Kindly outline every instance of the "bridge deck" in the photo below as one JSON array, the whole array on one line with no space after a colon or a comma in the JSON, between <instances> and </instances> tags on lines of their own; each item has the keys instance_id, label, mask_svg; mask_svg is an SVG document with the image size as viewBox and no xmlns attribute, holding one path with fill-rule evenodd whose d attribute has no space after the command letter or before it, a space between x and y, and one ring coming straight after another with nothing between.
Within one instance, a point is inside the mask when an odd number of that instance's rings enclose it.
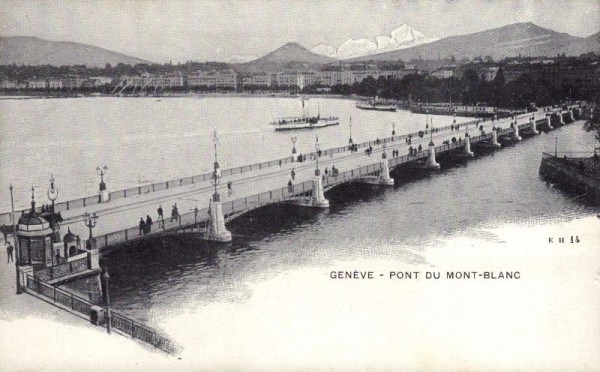
<instances>
[{"instance_id":1,"label":"bridge deck","mask_svg":"<svg viewBox=\"0 0 600 372\"><path fill-rule=\"evenodd\" d=\"M61 234L66 232L65 225L83 238L87 238L88 230L83 223L82 218L84 212L95 212L99 217L94 232L99 247L104 248L127 241L148 237L140 235L137 225L140 218L150 214L154 222L151 235L168 230L177 229L208 219L207 207L214 190L208 178L203 181L190 183L153 191L146 187L129 189L130 193L125 197L118 198L105 203L66 209L61 212L64 220ZM225 215L230 219L250 210L266 204L281 202L311 194L311 181L314 177L315 161L310 159L311 154L307 154L307 160L302 163L287 161L279 165L278 159L258 168L249 167L243 172L243 166L225 173L218 187ZM427 157L427 146L430 140L430 133L421 138L413 135L411 146L405 143L405 136L401 135L384 139L377 145L372 142L361 144L358 152L352 153L346 147L324 150L318 162L323 174L325 168L336 167L340 173L337 177L327 177L325 184L326 188L370 174L379 172L384 142L391 169L400 164L416 160L405 156L392 158L391 153L393 149L404 155L408 154L408 146L415 148L421 145L424 151L418 157ZM489 139L493 123L489 120L478 124L474 121L468 125L460 124L460 130L450 130L449 126L437 130L433 135L433 141L437 145L436 153L447 151L463 145L440 146L443 141L459 136L464 138L466 128L470 132L473 142ZM496 127L503 128L503 132L513 132L510 128L510 119L495 121ZM528 125L531 113L518 116L518 122L523 130ZM176 203L181 216L180 220L171 221L171 207ZM287 185L292 168L296 172L293 192L289 192ZM157 209L160 204L163 208L166 221L159 224L157 220ZM230 179L233 183L233 193L229 195L226 184ZM540 122L545 116L545 112L535 112L535 118ZM373 153L369 156L363 151L371 143L373 147ZM479 125L483 125L486 136L479 138ZM194 207L198 207L198 213L193 213Z\"/></svg>"}]
</instances>

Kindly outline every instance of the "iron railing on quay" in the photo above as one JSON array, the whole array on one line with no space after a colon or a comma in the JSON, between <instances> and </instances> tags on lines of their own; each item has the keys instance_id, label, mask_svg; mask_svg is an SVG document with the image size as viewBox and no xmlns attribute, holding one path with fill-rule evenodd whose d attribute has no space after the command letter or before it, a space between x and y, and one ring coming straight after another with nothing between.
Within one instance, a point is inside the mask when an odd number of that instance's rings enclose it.
<instances>
[{"instance_id":1,"label":"iron railing on quay","mask_svg":"<svg viewBox=\"0 0 600 372\"><path fill-rule=\"evenodd\" d=\"M66 262L58 265L49 267L39 270L35 271L35 277L43 281L47 281L84 271L88 269L87 258L88 257L84 257L70 262Z\"/></svg>"},{"instance_id":2,"label":"iron railing on quay","mask_svg":"<svg viewBox=\"0 0 600 372\"><path fill-rule=\"evenodd\" d=\"M543 152L541 156L557 168L561 168L567 171L578 174L582 176L589 177L596 179L600 179L600 159L594 156L594 152L565 152L557 153L556 155Z\"/></svg>"},{"instance_id":3,"label":"iron railing on quay","mask_svg":"<svg viewBox=\"0 0 600 372\"><path fill-rule=\"evenodd\" d=\"M26 288L41 295L51 301L59 304L75 313L86 320L90 320L93 303L74 294L68 291L49 284L43 280L27 275L27 279ZM111 311L112 326L116 329L132 338L141 340L163 351L171 354L175 354L180 351L181 347L177 344L154 330L118 313Z\"/></svg>"}]
</instances>

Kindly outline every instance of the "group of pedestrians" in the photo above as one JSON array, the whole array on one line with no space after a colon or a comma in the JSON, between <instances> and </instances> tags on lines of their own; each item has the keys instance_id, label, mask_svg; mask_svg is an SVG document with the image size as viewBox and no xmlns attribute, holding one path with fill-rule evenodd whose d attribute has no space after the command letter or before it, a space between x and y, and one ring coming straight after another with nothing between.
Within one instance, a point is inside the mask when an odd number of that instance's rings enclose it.
<instances>
[{"instance_id":1,"label":"group of pedestrians","mask_svg":"<svg viewBox=\"0 0 600 372\"><path fill-rule=\"evenodd\" d=\"M146 235L152 231L152 226L154 223L153 219L147 214L146 219L140 216L139 225L139 235ZM158 205L157 214L158 215L157 220L160 226L164 229L164 222L165 220L162 205ZM178 212L177 202L172 206L171 217L170 222L177 221L180 219L179 210Z\"/></svg>"},{"instance_id":2,"label":"group of pedestrians","mask_svg":"<svg viewBox=\"0 0 600 372\"><path fill-rule=\"evenodd\" d=\"M139 234L141 235L145 235L151 232L151 227L152 229L153 222L152 218L148 215L147 216L145 222L142 216L140 219L139 224Z\"/></svg>"}]
</instances>

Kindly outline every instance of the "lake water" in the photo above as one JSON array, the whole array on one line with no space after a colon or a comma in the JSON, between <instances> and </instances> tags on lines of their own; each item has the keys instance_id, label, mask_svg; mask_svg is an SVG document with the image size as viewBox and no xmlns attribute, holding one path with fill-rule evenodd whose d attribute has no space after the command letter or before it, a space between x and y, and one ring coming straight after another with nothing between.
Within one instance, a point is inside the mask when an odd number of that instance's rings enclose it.
<instances>
[{"instance_id":1,"label":"lake water","mask_svg":"<svg viewBox=\"0 0 600 372\"><path fill-rule=\"evenodd\" d=\"M207 347L206 356L228 347L223 339L251 340L266 330L250 323L266 326L272 321L276 333L263 344L272 347L292 336L293 345L305 345L307 337L296 323L306 321L297 313L299 308L310 319L308 327L315 332L342 332L350 315L330 309L346 301L343 296L358 296L352 304L367 323L376 322L368 308L360 308L360 295L375 303L367 288L344 294L347 288L320 288L331 270L360 270L365 268L404 269L426 268L445 263L465 261L464 254L487 258L502 246L497 234L489 232L503 227L524 228L581 219L597 213L597 209L588 207L543 181L538 174L542 151L553 151L557 136L560 150L593 150L594 137L582 129L582 121L542 134L496 152L432 173L404 179L393 188L380 189L358 186L336 188L326 195L332 201L330 210L316 211L287 207L272 207L252 213L232 222L233 243L226 245L210 244L190 238L173 237L109 255L106 260L111 273L111 300L118 311L165 331L192 351ZM314 114L319 101L321 114L340 116L342 125L313 131L275 132L269 124L273 117L300 114L301 108L299 99L230 97L190 98L93 98L28 100L1 100L0 178L2 183L0 210L7 211L8 182L15 184L18 204L27 204L31 185L38 186L37 197L42 199L51 172L56 178L62 200L94 194L99 180L94 171L97 165L108 165L107 185L113 189L207 172L213 163L212 132L217 129L220 142L219 160L224 168L282 157L291 154L291 135L298 137L297 147L300 152L312 151L317 132L322 149L347 144L352 116L352 136L356 143L390 135L395 121L397 134L425 129L426 116L402 111L394 113L355 110L353 100L311 98L307 103ZM477 240L466 245L472 250L446 248L449 242L464 238ZM396 294L414 301L419 298L414 288ZM434 116L434 126L451 124L451 118ZM414 322L420 309L402 310ZM271 318L273 309L293 315ZM312 309L329 309L322 320ZM511 262L503 260L504 269L512 269ZM490 270L496 269L494 261L486 261ZM462 270L478 268L475 261ZM383 297L395 297L386 288ZM473 293L458 291L465 299ZM410 329L411 335L419 335L419 329ZM434 297L438 291L423 291Z\"/></svg>"}]
</instances>

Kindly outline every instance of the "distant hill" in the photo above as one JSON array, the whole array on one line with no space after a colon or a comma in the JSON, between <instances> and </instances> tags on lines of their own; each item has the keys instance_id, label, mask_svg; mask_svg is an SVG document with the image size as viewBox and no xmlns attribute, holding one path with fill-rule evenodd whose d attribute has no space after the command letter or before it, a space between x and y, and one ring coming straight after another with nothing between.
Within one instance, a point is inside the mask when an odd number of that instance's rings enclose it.
<instances>
[{"instance_id":1,"label":"distant hill","mask_svg":"<svg viewBox=\"0 0 600 372\"><path fill-rule=\"evenodd\" d=\"M107 62L114 66L119 63L123 63L133 65L140 63L152 63L137 58L90 45L72 42L61 42L50 41L35 37L19 36L13 37L0 37L0 65L7 65L11 64L24 65L51 65L55 66L72 65L85 65L88 67L105 67Z\"/></svg>"},{"instance_id":2,"label":"distant hill","mask_svg":"<svg viewBox=\"0 0 600 372\"><path fill-rule=\"evenodd\" d=\"M593 51L600 52L600 44L598 34L585 38L576 37L565 33L561 33L540 27L530 22L513 24L480 32L464 35L448 37L434 42L405 49L350 59L345 61L366 61L370 60L377 61L401 59L407 61L414 59L433 59L454 57L459 60L464 57L471 58L478 56L490 56L496 60L521 54L523 56L554 56L558 53L565 53L569 55L577 55Z\"/></svg>"},{"instance_id":3,"label":"distant hill","mask_svg":"<svg viewBox=\"0 0 600 372\"><path fill-rule=\"evenodd\" d=\"M593 52L600 54L600 32L599 32L592 35L582 39L576 41L570 44L567 48L566 55L578 55L586 53Z\"/></svg>"},{"instance_id":4,"label":"distant hill","mask_svg":"<svg viewBox=\"0 0 600 372\"><path fill-rule=\"evenodd\" d=\"M290 70L317 70L321 65L337 61L335 59L314 53L297 43L292 42L286 44L262 57L250 62L238 64L232 67L239 72L281 71Z\"/></svg>"}]
</instances>

